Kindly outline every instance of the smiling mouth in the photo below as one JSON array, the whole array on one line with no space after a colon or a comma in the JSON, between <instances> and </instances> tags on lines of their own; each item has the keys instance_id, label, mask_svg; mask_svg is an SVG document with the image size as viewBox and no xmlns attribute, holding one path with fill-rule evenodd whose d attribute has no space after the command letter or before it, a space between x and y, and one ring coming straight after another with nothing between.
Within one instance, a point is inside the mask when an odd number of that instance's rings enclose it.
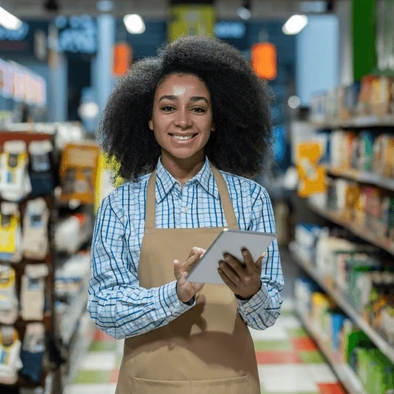
<instances>
[{"instance_id":1,"label":"smiling mouth","mask_svg":"<svg viewBox=\"0 0 394 394\"><path fill-rule=\"evenodd\" d=\"M171 137L179 141L187 141L192 139L198 134L181 135L170 134Z\"/></svg>"}]
</instances>

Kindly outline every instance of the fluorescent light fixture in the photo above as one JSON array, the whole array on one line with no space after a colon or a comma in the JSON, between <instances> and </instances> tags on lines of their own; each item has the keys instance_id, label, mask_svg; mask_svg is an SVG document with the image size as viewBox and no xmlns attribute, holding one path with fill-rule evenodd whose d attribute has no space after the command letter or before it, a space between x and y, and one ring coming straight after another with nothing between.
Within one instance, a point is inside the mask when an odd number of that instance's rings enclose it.
<instances>
[{"instance_id":1,"label":"fluorescent light fixture","mask_svg":"<svg viewBox=\"0 0 394 394\"><path fill-rule=\"evenodd\" d=\"M251 11L246 7L244 6L237 8L237 12L238 16L244 20L246 20L250 19L251 15Z\"/></svg>"},{"instance_id":2,"label":"fluorescent light fixture","mask_svg":"<svg viewBox=\"0 0 394 394\"><path fill-rule=\"evenodd\" d=\"M144 33L146 28L143 20L140 15L134 14L127 14L129 15L125 15L123 19L125 26L127 30L130 34L140 34Z\"/></svg>"},{"instance_id":3,"label":"fluorescent light fixture","mask_svg":"<svg viewBox=\"0 0 394 394\"><path fill-rule=\"evenodd\" d=\"M303 15L294 15L288 19L282 28L283 33L287 35L295 35L297 34L308 24L308 20L307 16Z\"/></svg>"},{"instance_id":4,"label":"fluorescent light fixture","mask_svg":"<svg viewBox=\"0 0 394 394\"><path fill-rule=\"evenodd\" d=\"M12 30L18 30L22 25L22 21L1 7L0 8L0 24L7 29Z\"/></svg>"}]
</instances>

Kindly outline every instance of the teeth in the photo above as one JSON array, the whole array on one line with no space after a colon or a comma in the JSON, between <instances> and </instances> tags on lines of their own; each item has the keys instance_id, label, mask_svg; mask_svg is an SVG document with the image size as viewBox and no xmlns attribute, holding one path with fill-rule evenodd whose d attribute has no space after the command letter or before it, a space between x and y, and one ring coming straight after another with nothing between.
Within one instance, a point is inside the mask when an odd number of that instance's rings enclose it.
<instances>
[{"instance_id":1,"label":"teeth","mask_svg":"<svg viewBox=\"0 0 394 394\"><path fill-rule=\"evenodd\" d=\"M192 138L194 136L185 136L173 135L174 138L180 140L188 140Z\"/></svg>"}]
</instances>

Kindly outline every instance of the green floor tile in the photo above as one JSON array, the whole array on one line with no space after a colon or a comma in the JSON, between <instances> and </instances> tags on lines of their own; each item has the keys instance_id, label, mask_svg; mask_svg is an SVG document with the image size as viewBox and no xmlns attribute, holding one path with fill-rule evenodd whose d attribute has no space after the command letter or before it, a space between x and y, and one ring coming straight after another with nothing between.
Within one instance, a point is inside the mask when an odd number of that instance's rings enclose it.
<instances>
[{"instance_id":1,"label":"green floor tile","mask_svg":"<svg viewBox=\"0 0 394 394\"><path fill-rule=\"evenodd\" d=\"M301 327L297 328L289 329L287 329L287 332L290 338L300 338L309 337L308 333Z\"/></svg>"},{"instance_id":2,"label":"green floor tile","mask_svg":"<svg viewBox=\"0 0 394 394\"><path fill-rule=\"evenodd\" d=\"M311 364L322 364L326 363L325 359L324 358L319 351L301 351L297 353L300 358L301 358L304 363Z\"/></svg>"},{"instance_id":3,"label":"green floor tile","mask_svg":"<svg viewBox=\"0 0 394 394\"><path fill-rule=\"evenodd\" d=\"M284 316L292 316L294 315L294 311L290 310L283 310L282 308L281 313L281 315Z\"/></svg>"},{"instance_id":4,"label":"green floor tile","mask_svg":"<svg viewBox=\"0 0 394 394\"><path fill-rule=\"evenodd\" d=\"M97 352L98 351L115 351L116 349L116 342L108 341L96 341L91 344L89 351Z\"/></svg>"},{"instance_id":5,"label":"green floor tile","mask_svg":"<svg viewBox=\"0 0 394 394\"><path fill-rule=\"evenodd\" d=\"M80 370L74 380L74 384L94 384L109 383L110 381L111 371L102 371Z\"/></svg>"},{"instance_id":6,"label":"green floor tile","mask_svg":"<svg viewBox=\"0 0 394 394\"><path fill-rule=\"evenodd\" d=\"M120 367L123 357L123 355L117 355L117 367Z\"/></svg>"},{"instance_id":7,"label":"green floor tile","mask_svg":"<svg viewBox=\"0 0 394 394\"><path fill-rule=\"evenodd\" d=\"M269 351L282 350L286 350L290 351L294 349L290 341L256 341L254 342L255 350L258 351Z\"/></svg>"}]
</instances>

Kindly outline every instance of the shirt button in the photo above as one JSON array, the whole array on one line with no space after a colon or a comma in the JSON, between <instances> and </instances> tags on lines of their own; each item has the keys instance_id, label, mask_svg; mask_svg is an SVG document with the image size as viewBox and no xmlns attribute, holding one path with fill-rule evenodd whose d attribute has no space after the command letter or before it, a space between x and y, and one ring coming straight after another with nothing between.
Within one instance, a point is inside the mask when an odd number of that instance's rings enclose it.
<instances>
[{"instance_id":1,"label":"shirt button","mask_svg":"<svg viewBox=\"0 0 394 394\"><path fill-rule=\"evenodd\" d=\"M251 311L250 307L247 307L245 308L246 312L250 312Z\"/></svg>"},{"instance_id":2,"label":"shirt button","mask_svg":"<svg viewBox=\"0 0 394 394\"><path fill-rule=\"evenodd\" d=\"M175 308L171 307L169 308L170 312L173 312L175 310L173 309Z\"/></svg>"},{"instance_id":3,"label":"shirt button","mask_svg":"<svg viewBox=\"0 0 394 394\"><path fill-rule=\"evenodd\" d=\"M185 213L189 212L189 207L185 206L184 208L183 206L183 210Z\"/></svg>"}]
</instances>

